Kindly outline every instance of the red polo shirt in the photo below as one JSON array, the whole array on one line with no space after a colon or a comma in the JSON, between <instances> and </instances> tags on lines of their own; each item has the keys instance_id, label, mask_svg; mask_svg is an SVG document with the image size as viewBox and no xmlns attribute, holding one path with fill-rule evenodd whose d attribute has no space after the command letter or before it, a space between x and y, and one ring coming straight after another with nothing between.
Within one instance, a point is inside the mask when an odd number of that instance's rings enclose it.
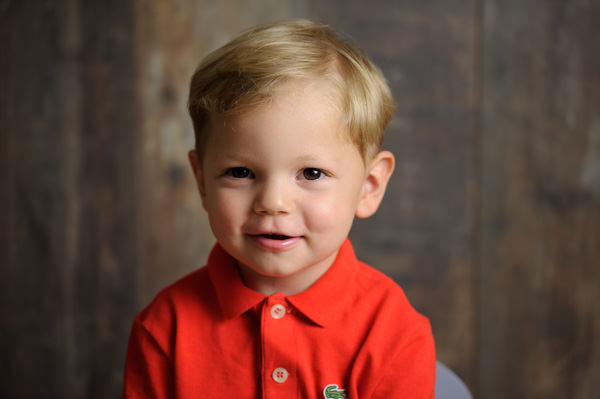
<instances>
[{"instance_id":1,"label":"red polo shirt","mask_svg":"<svg viewBox=\"0 0 600 399\"><path fill-rule=\"evenodd\" d=\"M332 267L312 286L302 293L286 297L281 294L267 296L247 288L241 280L234 260L217 244L212 251L206 267L192 273L164 290L136 318L132 328L127 355L123 398L253 398L287 399L292 398L433 398L435 363L434 345L429 322L412 308L400 287L383 274L356 259L348 239L342 246Z\"/></svg>"}]
</instances>

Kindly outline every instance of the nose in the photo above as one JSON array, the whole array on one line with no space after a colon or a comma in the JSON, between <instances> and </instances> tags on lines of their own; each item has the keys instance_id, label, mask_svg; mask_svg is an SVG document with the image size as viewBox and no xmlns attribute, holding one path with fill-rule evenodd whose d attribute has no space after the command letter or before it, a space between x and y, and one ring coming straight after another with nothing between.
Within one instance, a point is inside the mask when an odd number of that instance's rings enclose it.
<instances>
[{"instance_id":1,"label":"nose","mask_svg":"<svg viewBox=\"0 0 600 399\"><path fill-rule=\"evenodd\" d=\"M254 203L254 212L258 214L275 215L288 214L292 212L294 207L294 202L291 188L281 179L271 179L260 184L259 184Z\"/></svg>"}]
</instances>

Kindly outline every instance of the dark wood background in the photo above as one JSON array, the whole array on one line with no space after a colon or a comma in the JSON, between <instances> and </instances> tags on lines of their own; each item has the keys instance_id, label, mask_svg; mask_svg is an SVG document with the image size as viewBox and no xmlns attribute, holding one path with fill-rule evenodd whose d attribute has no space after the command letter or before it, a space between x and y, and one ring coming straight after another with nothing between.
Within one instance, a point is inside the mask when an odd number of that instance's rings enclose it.
<instances>
[{"instance_id":1,"label":"dark wood background","mask_svg":"<svg viewBox=\"0 0 600 399\"><path fill-rule=\"evenodd\" d=\"M397 155L398 167L381 210L374 218L356 223L351 234L360 257L389 274L403 286L414 305L432 320L439 358L462 376L477 398L600 398L600 41L600 2L589 0L529 0L225 1L193 0L0 1L0 357L0 396L4 398L118 398L128 332L133 317L163 286L203 264L213 242L184 156L193 143L191 126L184 108L189 77L201 57L242 29L261 22L293 17L308 17L337 26L371 56L387 75L399 107L384 144Z\"/></svg>"}]
</instances>

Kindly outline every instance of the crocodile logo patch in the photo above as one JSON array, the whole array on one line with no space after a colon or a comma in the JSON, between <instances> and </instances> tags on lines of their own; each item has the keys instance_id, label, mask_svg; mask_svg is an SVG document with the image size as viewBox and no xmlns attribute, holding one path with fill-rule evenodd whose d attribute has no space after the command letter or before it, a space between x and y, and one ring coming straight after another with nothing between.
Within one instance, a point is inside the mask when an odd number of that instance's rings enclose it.
<instances>
[{"instance_id":1,"label":"crocodile logo patch","mask_svg":"<svg viewBox=\"0 0 600 399\"><path fill-rule=\"evenodd\" d=\"M336 384L330 384L325 387L323 391L323 395L324 399L342 399L346 398L346 390L344 389L340 389L338 385Z\"/></svg>"}]
</instances>

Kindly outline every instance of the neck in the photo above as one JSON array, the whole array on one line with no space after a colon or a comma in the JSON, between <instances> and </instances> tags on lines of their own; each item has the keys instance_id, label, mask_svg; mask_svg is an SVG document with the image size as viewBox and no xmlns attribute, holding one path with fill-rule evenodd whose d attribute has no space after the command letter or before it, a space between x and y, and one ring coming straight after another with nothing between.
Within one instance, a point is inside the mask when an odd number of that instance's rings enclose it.
<instances>
[{"instance_id":1,"label":"neck","mask_svg":"<svg viewBox=\"0 0 600 399\"><path fill-rule=\"evenodd\" d=\"M336 253L331 259L327 259L314 265L309 266L291 275L283 276L273 276L261 274L237 261L238 269L243 282L248 288L266 295L271 295L280 292L286 296L295 295L308 289L328 271L337 255Z\"/></svg>"}]
</instances>

